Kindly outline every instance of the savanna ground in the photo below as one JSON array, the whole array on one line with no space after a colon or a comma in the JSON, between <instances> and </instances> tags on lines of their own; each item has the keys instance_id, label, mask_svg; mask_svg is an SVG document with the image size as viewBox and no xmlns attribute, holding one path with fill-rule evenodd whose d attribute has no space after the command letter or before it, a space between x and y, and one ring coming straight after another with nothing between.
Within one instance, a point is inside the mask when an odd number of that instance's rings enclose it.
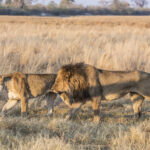
<instances>
[{"instance_id":1,"label":"savanna ground","mask_svg":"<svg viewBox=\"0 0 150 150\"><path fill-rule=\"evenodd\" d=\"M45 17L16 17L0 16L0 73L4 74L16 71L21 71L25 73L56 73L61 65L69 63L81 62L81 61L95 66L99 68L113 70L140 70L150 72L150 17L127 17L123 16L117 17L108 16L86 17L69 17L65 18ZM107 102L103 101L101 108L101 123L98 125L92 123L93 115L90 103L87 104L80 110L72 121L65 121L65 117L69 108L63 103L55 107L54 117L49 118L45 116L47 110L43 100L41 106L37 105L38 100L30 100L29 117L27 118L21 118L19 105L9 113L7 118L0 117L0 149L3 150L7 149L20 150L75 150L98 150L102 149L121 150L150 150L150 119L150 102L145 101L142 108L143 113L141 119L137 120L133 120L132 117L133 112L131 103L128 96L115 101ZM1 94L0 111L5 102L5 94Z\"/></svg>"}]
</instances>

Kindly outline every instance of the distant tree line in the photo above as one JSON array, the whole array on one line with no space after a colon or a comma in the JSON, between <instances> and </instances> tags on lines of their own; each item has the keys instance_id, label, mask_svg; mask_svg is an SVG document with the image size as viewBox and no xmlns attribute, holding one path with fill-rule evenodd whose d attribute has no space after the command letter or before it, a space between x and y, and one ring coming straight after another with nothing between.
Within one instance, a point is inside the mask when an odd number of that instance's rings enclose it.
<instances>
[{"instance_id":1,"label":"distant tree line","mask_svg":"<svg viewBox=\"0 0 150 150\"><path fill-rule=\"evenodd\" d=\"M99 0L99 4L96 6L89 6L85 7L76 3L75 0L61 0L59 4L58 4L53 0L50 1L48 5L43 5L39 3L36 3L39 1L35 0L0 0L0 16L1 14L14 15L150 15L150 8L147 8L148 4L148 0L132 0L132 5L125 0L111 0L113 1L107 0Z\"/></svg>"}]
</instances>

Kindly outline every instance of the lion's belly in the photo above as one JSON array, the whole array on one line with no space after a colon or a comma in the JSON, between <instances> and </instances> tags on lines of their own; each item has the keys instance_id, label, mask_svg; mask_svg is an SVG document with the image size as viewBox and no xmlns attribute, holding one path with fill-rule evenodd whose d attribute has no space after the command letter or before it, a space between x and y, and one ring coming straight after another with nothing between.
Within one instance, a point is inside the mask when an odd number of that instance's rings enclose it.
<instances>
[{"instance_id":1,"label":"lion's belly","mask_svg":"<svg viewBox=\"0 0 150 150\"><path fill-rule=\"evenodd\" d=\"M119 98L121 96L118 94L109 94L105 96L105 99L108 100L113 100Z\"/></svg>"},{"instance_id":2,"label":"lion's belly","mask_svg":"<svg viewBox=\"0 0 150 150\"><path fill-rule=\"evenodd\" d=\"M109 87L109 89L105 88L103 88L103 95L106 100L114 100L124 96L125 95L131 91L131 87L124 86L119 88L117 87L111 86L113 87Z\"/></svg>"},{"instance_id":3,"label":"lion's belly","mask_svg":"<svg viewBox=\"0 0 150 150\"><path fill-rule=\"evenodd\" d=\"M8 94L9 99L19 100L19 95L17 94L13 91L9 91Z\"/></svg>"}]
</instances>

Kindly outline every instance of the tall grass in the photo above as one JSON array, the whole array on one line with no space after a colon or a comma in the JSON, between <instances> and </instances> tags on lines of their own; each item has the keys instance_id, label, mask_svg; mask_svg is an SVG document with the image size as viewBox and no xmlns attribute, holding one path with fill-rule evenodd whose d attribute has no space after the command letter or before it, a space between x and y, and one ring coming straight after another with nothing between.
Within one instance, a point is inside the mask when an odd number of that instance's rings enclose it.
<instances>
[{"instance_id":1,"label":"tall grass","mask_svg":"<svg viewBox=\"0 0 150 150\"><path fill-rule=\"evenodd\" d=\"M150 34L149 17L114 17L110 16L104 17L79 17L57 18L52 17L48 18L32 17L16 17L0 16L0 73L3 74L16 71L21 71L27 73L48 73L53 72L57 73L58 69L64 64L78 62L83 62L94 65L99 68L111 70L141 70L150 72ZM33 109L30 105L29 114L29 118L24 119L20 119L20 106L11 111L7 118L0 117L0 149L5 150L5 149L24 150L30 149L33 150L39 149L52 150L73 150L77 149L82 150L98 150L102 149L123 150L150 150L149 129L149 103L145 101L142 109L143 113L142 118L138 121L131 118L133 112L130 101L129 102L125 98L110 102L102 102L101 113L101 124L98 125L92 124L93 114L89 104L84 106L72 121L67 121L63 120L68 111L68 108L62 104L56 107L53 118L48 118L42 115L46 112L43 105L40 108L36 106ZM0 111L4 103L4 101L0 101Z\"/></svg>"},{"instance_id":2,"label":"tall grass","mask_svg":"<svg viewBox=\"0 0 150 150\"><path fill-rule=\"evenodd\" d=\"M0 20L0 65L0 73L6 73L14 71L33 72L38 72L42 73L51 72L56 72L60 66L67 63L76 62L80 62L80 61L94 65L100 68L106 69L117 70L141 70L149 72L149 61L150 51L149 47L150 43L150 33L148 17L84 17L56 18L24 17L1 17Z\"/></svg>"}]
</instances>

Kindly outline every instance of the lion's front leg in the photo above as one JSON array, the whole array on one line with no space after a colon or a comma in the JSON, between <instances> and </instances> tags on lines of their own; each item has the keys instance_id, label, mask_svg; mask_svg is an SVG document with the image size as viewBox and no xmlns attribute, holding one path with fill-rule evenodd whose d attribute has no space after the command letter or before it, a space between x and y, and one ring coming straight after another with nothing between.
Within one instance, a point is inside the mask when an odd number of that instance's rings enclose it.
<instances>
[{"instance_id":1,"label":"lion's front leg","mask_svg":"<svg viewBox=\"0 0 150 150\"><path fill-rule=\"evenodd\" d=\"M94 112L94 121L95 123L99 123L100 121L100 113L99 108L101 100L101 97L94 97L92 100L92 108Z\"/></svg>"},{"instance_id":2,"label":"lion's front leg","mask_svg":"<svg viewBox=\"0 0 150 150\"><path fill-rule=\"evenodd\" d=\"M65 119L67 120L71 120L73 118L77 111L79 111L79 110L83 104L83 103L77 106L79 107L76 108L71 108L68 115L67 115Z\"/></svg>"},{"instance_id":3,"label":"lion's front leg","mask_svg":"<svg viewBox=\"0 0 150 150\"><path fill-rule=\"evenodd\" d=\"M67 93L64 93L60 94L61 99L70 107L72 107L73 101L73 99L71 95L70 97Z\"/></svg>"},{"instance_id":4,"label":"lion's front leg","mask_svg":"<svg viewBox=\"0 0 150 150\"><path fill-rule=\"evenodd\" d=\"M21 115L22 117L26 117L27 116L28 108L28 99L27 99L23 97L22 99L21 97Z\"/></svg>"},{"instance_id":5,"label":"lion's front leg","mask_svg":"<svg viewBox=\"0 0 150 150\"><path fill-rule=\"evenodd\" d=\"M5 116L7 112L13 108L17 103L18 101L17 100L13 100L9 99L5 105L3 106L2 111L2 115Z\"/></svg>"},{"instance_id":6,"label":"lion's front leg","mask_svg":"<svg viewBox=\"0 0 150 150\"><path fill-rule=\"evenodd\" d=\"M71 103L74 101L70 99L72 99L72 97L71 97L67 94L66 93L62 93L60 96L63 101L71 108L68 115L66 116L66 120L69 120L73 118L75 114L81 107L84 103L80 102L76 103L77 102Z\"/></svg>"}]
</instances>

